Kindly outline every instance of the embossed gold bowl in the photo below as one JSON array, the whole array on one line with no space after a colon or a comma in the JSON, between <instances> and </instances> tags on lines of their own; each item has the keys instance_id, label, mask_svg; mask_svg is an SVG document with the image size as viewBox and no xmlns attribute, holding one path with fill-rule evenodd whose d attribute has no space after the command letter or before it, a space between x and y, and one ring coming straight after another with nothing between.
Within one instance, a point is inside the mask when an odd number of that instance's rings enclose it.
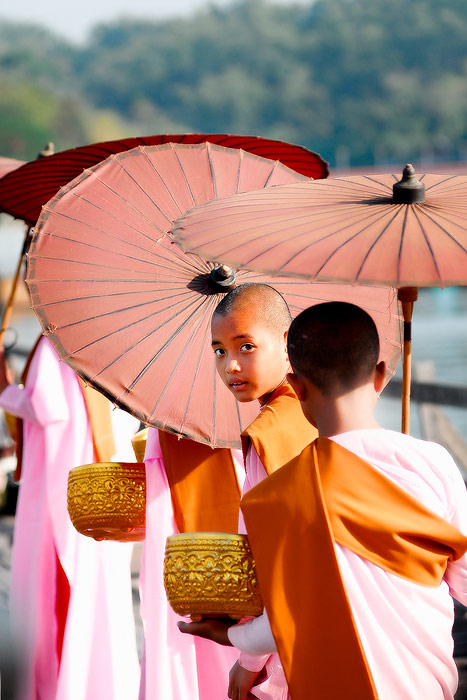
<instances>
[{"instance_id":1,"label":"embossed gold bowl","mask_svg":"<svg viewBox=\"0 0 467 700\"><path fill-rule=\"evenodd\" d=\"M207 616L229 616L235 619L239 619L244 616L256 616L261 614L263 607L259 591L254 560L246 535L198 532L178 534L168 537L166 546L164 566L164 584L169 602L174 611L180 615L196 617Z\"/></svg>"},{"instance_id":2,"label":"embossed gold bowl","mask_svg":"<svg viewBox=\"0 0 467 700\"><path fill-rule=\"evenodd\" d=\"M132 438L131 441L137 462L141 463L144 462L144 457L146 446L148 434L148 428L144 428L136 433Z\"/></svg>"},{"instance_id":3,"label":"embossed gold bowl","mask_svg":"<svg viewBox=\"0 0 467 700\"><path fill-rule=\"evenodd\" d=\"M128 463L102 462L75 467L69 471L67 501L69 515L74 526L80 533L98 540L133 541L142 541L145 537L146 477L144 463Z\"/></svg>"}]
</instances>

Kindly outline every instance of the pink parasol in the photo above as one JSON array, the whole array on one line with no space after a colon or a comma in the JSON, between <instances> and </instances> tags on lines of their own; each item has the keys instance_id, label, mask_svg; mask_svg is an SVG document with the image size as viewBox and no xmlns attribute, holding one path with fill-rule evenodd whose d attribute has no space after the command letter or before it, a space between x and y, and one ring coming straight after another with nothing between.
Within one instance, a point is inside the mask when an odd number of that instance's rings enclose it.
<instances>
[{"instance_id":1,"label":"pink parasol","mask_svg":"<svg viewBox=\"0 0 467 700\"><path fill-rule=\"evenodd\" d=\"M406 166L401 182L396 174L348 177L293 184L276 188L270 192L251 192L194 210L178 221L173 229L175 237L185 249L214 260L221 259L227 263L265 272L317 280L361 284L388 284L398 288L403 307L405 324L402 430L409 431L410 370L411 366L411 317L419 286L467 285L467 175L423 174L417 181L412 166Z\"/></svg>"},{"instance_id":2,"label":"pink parasol","mask_svg":"<svg viewBox=\"0 0 467 700\"><path fill-rule=\"evenodd\" d=\"M171 144L157 147L142 147L109 158L64 187L42 210L28 257L28 281L33 306L44 330L62 358L89 383L145 423L218 447L239 445L239 433L257 414L258 406L238 403L217 376L210 341L210 317L221 296L236 284L247 281L271 282L288 300L294 314L317 301L335 297L335 285L311 285L305 281L279 279L243 270L233 271L181 251L168 234L175 219L193 206L249 189L306 179L279 163L239 151L206 144L192 146ZM347 290L341 286L343 296L353 292L375 317L382 339L384 356L394 371L400 352L400 321L394 292L386 288Z\"/></svg>"}]
</instances>

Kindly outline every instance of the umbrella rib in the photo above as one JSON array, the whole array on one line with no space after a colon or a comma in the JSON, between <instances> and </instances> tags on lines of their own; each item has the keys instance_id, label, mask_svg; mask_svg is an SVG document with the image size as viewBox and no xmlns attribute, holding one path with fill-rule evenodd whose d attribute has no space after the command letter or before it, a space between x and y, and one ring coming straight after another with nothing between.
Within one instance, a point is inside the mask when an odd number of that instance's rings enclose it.
<instances>
[{"instance_id":1,"label":"umbrella rib","mask_svg":"<svg viewBox=\"0 0 467 700\"><path fill-rule=\"evenodd\" d=\"M186 419L194 388L203 357L205 354L205 348L207 345L207 340L208 328L206 325L206 330L204 336L204 340L201 346L201 350L198 356L196 364L190 391L184 414L180 426L181 430L183 430L185 425ZM197 329L195 328L193 335Z\"/></svg>"},{"instance_id":2,"label":"umbrella rib","mask_svg":"<svg viewBox=\"0 0 467 700\"><path fill-rule=\"evenodd\" d=\"M160 208L157 204L155 200L150 194L150 193L143 188L139 182L124 166L122 162L124 159L124 157L118 159L119 164L122 169L135 184L142 193L148 200L164 217L170 226L172 222L172 220L168 218L166 214ZM146 156L146 148L151 149L158 148L156 147L142 147L142 151ZM156 168L156 170L161 180L167 188L163 179L160 175ZM146 216L141 212L142 216ZM149 158L146 159L151 162ZM169 144L170 147L173 144ZM126 154L129 152L125 152L125 156ZM151 221L148 219L149 223Z\"/></svg>"},{"instance_id":3,"label":"umbrella rib","mask_svg":"<svg viewBox=\"0 0 467 700\"><path fill-rule=\"evenodd\" d=\"M208 141L207 146L207 153L209 166L211 174L211 178L213 186L214 200L218 200L217 187L217 182L215 169L212 160L211 145Z\"/></svg>"},{"instance_id":4,"label":"umbrella rib","mask_svg":"<svg viewBox=\"0 0 467 700\"><path fill-rule=\"evenodd\" d=\"M241 167L243 160L243 151L239 148L238 155L237 175L235 187L235 192L239 194L239 190L241 171Z\"/></svg>"},{"instance_id":5,"label":"umbrella rib","mask_svg":"<svg viewBox=\"0 0 467 700\"><path fill-rule=\"evenodd\" d=\"M63 330L81 325L89 322L94 321L118 314L133 310L142 309L159 301L158 299L153 299L148 301L124 307L101 313L71 322L65 325L57 326L57 330ZM172 304L170 307L164 306L164 308L146 317L138 320L146 320L153 315L155 316L159 313L165 312L168 308L172 308L176 304ZM186 299L186 294L181 292L180 295L174 295L165 298L172 300L183 294L183 298L176 303L180 303ZM39 309L49 305L36 305L35 308ZM64 303L72 302L76 300L65 300ZM93 298L95 297L86 297L86 301ZM51 305L62 302L50 302ZM95 298L100 298L97 294ZM79 352L85 348L80 348ZM82 301L82 299L78 299L78 301ZM108 336L104 336L101 340Z\"/></svg>"},{"instance_id":6,"label":"umbrella rib","mask_svg":"<svg viewBox=\"0 0 467 700\"><path fill-rule=\"evenodd\" d=\"M170 198L180 214L183 215L183 211L180 207L171 190L165 181L160 172L153 161L148 157L146 150L145 149L144 155L146 159L150 166L159 178L165 189ZM164 214L169 224L169 229L173 224L174 219L168 219L168 217ZM159 209L158 205L154 202L155 206Z\"/></svg>"},{"instance_id":7,"label":"umbrella rib","mask_svg":"<svg viewBox=\"0 0 467 700\"><path fill-rule=\"evenodd\" d=\"M36 260L46 260L50 261L77 264L82 264L73 259L68 259L60 257L55 257L40 255L36 255L34 256ZM87 261L86 263L86 267L91 267L98 268L106 270L116 270L121 272L123 268L110 265L106 265L102 263ZM153 267L157 267L156 263L152 263L149 261L143 261L137 258L132 259L149 264ZM152 278L151 282L155 282Z\"/></svg>"},{"instance_id":8,"label":"umbrella rib","mask_svg":"<svg viewBox=\"0 0 467 700\"><path fill-rule=\"evenodd\" d=\"M355 279L358 280L363 270L363 268L371 253L377 244L381 239L389 227L397 217L401 210L395 212L391 218L385 225L380 233L370 246L368 248L363 257L362 261L358 270L355 276ZM318 269L318 273L320 272L322 268ZM329 256L329 260L331 256Z\"/></svg>"},{"instance_id":9,"label":"umbrella rib","mask_svg":"<svg viewBox=\"0 0 467 700\"><path fill-rule=\"evenodd\" d=\"M193 318L203 307L203 302L201 302L189 317L185 319L159 349L155 355L150 359L130 384L129 386L121 396L129 393L145 374L158 358L187 325L193 322ZM183 358L183 353L178 358L167 379L166 383L150 413L150 419L153 416L160 402L168 388L169 383ZM196 328L193 329L185 345L188 346L195 334Z\"/></svg>"},{"instance_id":10,"label":"umbrella rib","mask_svg":"<svg viewBox=\"0 0 467 700\"><path fill-rule=\"evenodd\" d=\"M453 243L455 243L463 252L467 253L467 249L463 246L461 242L456 239L445 227L441 225L439 221L434 219L429 214L426 208L424 207L423 212L426 217L444 233L445 233L447 237L451 239ZM445 217L441 217L446 219L448 223L452 223ZM440 216L442 215L437 215Z\"/></svg>"},{"instance_id":11,"label":"umbrella rib","mask_svg":"<svg viewBox=\"0 0 467 700\"><path fill-rule=\"evenodd\" d=\"M167 319L161 324L154 329L145 336L130 346L125 349L126 350L116 357L107 365L100 370L94 377L98 377L111 366L125 355L130 350L134 348L149 337L155 332L159 330L170 321L174 320L181 313L186 311L196 302L190 302L187 306L178 311L171 317ZM144 317L131 322L118 329L118 332L128 329L143 321L145 321L155 317L163 311L177 307L182 302L178 302L161 310L151 313ZM112 336L115 335L115 330L100 337L73 351L69 356L73 356Z\"/></svg>"},{"instance_id":12,"label":"umbrella rib","mask_svg":"<svg viewBox=\"0 0 467 700\"><path fill-rule=\"evenodd\" d=\"M193 206L196 206L196 202L191 186L189 179L180 159L177 151L173 145L172 146L172 150L174 154L185 179L186 185L189 191L192 200ZM173 226L173 221L171 223Z\"/></svg>"},{"instance_id":13,"label":"umbrella rib","mask_svg":"<svg viewBox=\"0 0 467 700\"><path fill-rule=\"evenodd\" d=\"M341 228L313 241L305 248L309 249L327 239L342 233L348 228L355 225L353 221ZM303 254L303 249L290 256L277 270L278 274L298 256ZM365 229L362 229L342 243L335 249L334 253L355 238L355 237ZM307 235L307 231L296 234L293 236L289 236L288 240L297 239ZM246 268L256 259L265 253L261 252L248 260L245 264ZM278 247L282 244L282 240L268 248L268 252ZM270 235L269 232L259 236L255 240L257 241ZM365 216L358 221L360 223L372 217ZM231 251L227 251L223 254L227 255Z\"/></svg>"},{"instance_id":14,"label":"umbrella rib","mask_svg":"<svg viewBox=\"0 0 467 700\"><path fill-rule=\"evenodd\" d=\"M58 209L54 209L44 204L41 220L45 214L49 215L46 220L47 221L51 214L85 226L91 230L99 233L103 233L118 240L122 239L99 227L88 222L84 222ZM117 223L123 223L131 230L142 236L153 244L155 238L151 235L149 235L142 230L128 223L123 219L116 216L111 212L97 205L83 197L79 194L75 192L70 192L75 198L87 203L94 208L107 214ZM166 235L167 232L162 229L152 221L144 217L146 221L162 235ZM39 224L39 234L42 233L41 228Z\"/></svg>"},{"instance_id":15,"label":"umbrella rib","mask_svg":"<svg viewBox=\"0 0 467 700\"><path fill-rule=\"evenodd\" d=\"M170 227L172 221L156 202L139 184L128 172L123 166L121 166L124 172L131 178L155 208L164 218L167 222L168 226ZM154 222L142 211L134 206L128 198L125 202L127 206L131 209L150 225L155 226ZM119 197L121 197L120 193L109 185L107 182L97 175L96 174L96 179L109 191ZM120 160L118 160L119 164L121 165Z\"/></svg>"},{"instance_id":16,"label":"umbrella rib","mask_svg":"<svg viewBox=\"0 0 467 700\"><path fill-rule=\"evenodd\" d=\"M414 205L413 209L415 217L419 225L421 231L424 238L429 251L439 280L440 281L442 280L442 276L440 271L438 265L435 254L421 220L419 216L415 206Z\"/></svg>"},{"instance_id":17,"label":"umbrella rib","mask_svg":"<svg viewBox=\"0 0 467 700\"><path fill-rule=\"evenodd\" d=\"M154 257L154 261L148 260L117 251L113 250L111 254L124 258L141 263L173 270L168 265L178 266L181 271L199 273L202 269L199 263L204 263L205 270L209 269L204 261L195 254L183 253L176 243L171 244L170 251L159 245L153 241L153 245L157 245L157 250L151 250L132 244L141 251ZM37 236L53 236L53 238L79 245L92 250L96 250L108 253L108 249L89 242L82 241L62 235L51 234L47 232L41 231ZM36 254L34 254L35 259L54 260L61 260L58 258ZM176 260L170 259L167 260L167 267L159 261L168 259L165 257L172 255L177 258ZM75 264L82 264L78 261L74 260L69 262L75 262ZM86 261L86 265L95 263ZM122 239L112 236L121 241ZM40 244L36 243L35 248ZM108 268L111 269L120 269L116 268Z\"/></svg>"}]
</instances>

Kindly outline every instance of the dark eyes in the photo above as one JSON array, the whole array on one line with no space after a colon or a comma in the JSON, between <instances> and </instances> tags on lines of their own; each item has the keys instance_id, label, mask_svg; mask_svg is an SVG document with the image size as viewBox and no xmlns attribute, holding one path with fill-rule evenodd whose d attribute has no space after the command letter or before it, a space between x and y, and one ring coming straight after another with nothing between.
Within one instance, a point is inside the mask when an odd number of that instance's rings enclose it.
<instances>
[{"instance_id":1,"label":"dark eyes","mask_svg":"<svg viewBox=\"0 0 467 700\"><path fill-rule=\"evenodd\" d=\"M225 353L225 351L221 348L215 348L214 351L215 356L220 357L224 355Z\"/></svg>"},{"instance_id":2,"label":"dark eyes","mask_svg":"<svg viewBox=\"0 0 467 700\"><path fill-rule=\"evenodd\" d=\"M248 352L254 349L254 345L251 343L245 343L241 345L240 350L243 352Z\"/></svg>"}]
</instances>

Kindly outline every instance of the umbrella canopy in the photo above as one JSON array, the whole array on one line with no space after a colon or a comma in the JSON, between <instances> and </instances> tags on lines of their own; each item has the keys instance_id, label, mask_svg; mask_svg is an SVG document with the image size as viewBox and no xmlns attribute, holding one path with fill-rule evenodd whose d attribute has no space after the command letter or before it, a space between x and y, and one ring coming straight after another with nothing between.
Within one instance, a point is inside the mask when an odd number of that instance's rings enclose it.
<instances>
[{"instance_id":1,"label":"umbrella canopy","mask_svg":"<svg viewBox=\"0 0 467 700\"><path fill-rule=\"evenodd\" d=\"M210 259L265 272L316 280L364 284L388 284L399 288L405 318L405 356L403 416L403 431L408 432L408 406L410 375L410 323L418 286L467 285L467 175L423 174L417 179L411 166L406 166L402 180L395 174L349 177L301 183L276 188L269 192L251 192L192 211L176 223L173 232L184 248Z\"/></svg>"},{"instance_id":2,"label":"umbrella canopy","mask_svg":"<svg viewBox=\"0 0 467 700\"><path fill-rule=\"evenodd\" d=\"M0 157L0 179L10 172L18 168L24 164L24 161L11 158L7 157Z\"/></svg>"},{"instance_id":3,"label":"umbrella canopy","mask_svg":"<svg viewBox=\"0 0 467 700\"><path fill-rule=\"evenodd\" d=\"M218 447L239 445L239 433L257 415L258 405L239 404L217 376L210 341L210 318L223 293L244 280L270 282L287 298L294 314L316 301L335 297L333 285L311 285L305 281L280 280L241 270L236 272L206 262L195 255L183 253L167 234L176 217L195 205L242 190L305 179L281 164L239 151L206 144L192 146L171 144L157 147L144 147L109 158L62 189L43 209L29 253L27 279L34 309L59 355L88 382L145 423ZM372 289L370 297L356 291L376 320L382 339L384 356L394 368L400 353L399 319L395 294L386 288Z\"/></svg>"},{"instance_id":4,"label":"umbrella canopy","mask_svg":"<svg viewBox=\"0 0 467 700\"><path fill-rule=\"evenodd\" d=\"M121 140L102 142L67 150L24 164L18 172L9 176L0 183L0 210L22 219L31 225L35 224L40 214L41 207L55 195L61 187L80 175L82 171L93 166L113 154L129 150L142 145L158 145L171 142L190 144L209 142L230 148L241 149L268 159L279 160L292 169L307 177L324 178L328 175L328 164L317 154L301 146L262 137L220 134L169 134L130 138Z\"/></svg>"}]
</instances>

